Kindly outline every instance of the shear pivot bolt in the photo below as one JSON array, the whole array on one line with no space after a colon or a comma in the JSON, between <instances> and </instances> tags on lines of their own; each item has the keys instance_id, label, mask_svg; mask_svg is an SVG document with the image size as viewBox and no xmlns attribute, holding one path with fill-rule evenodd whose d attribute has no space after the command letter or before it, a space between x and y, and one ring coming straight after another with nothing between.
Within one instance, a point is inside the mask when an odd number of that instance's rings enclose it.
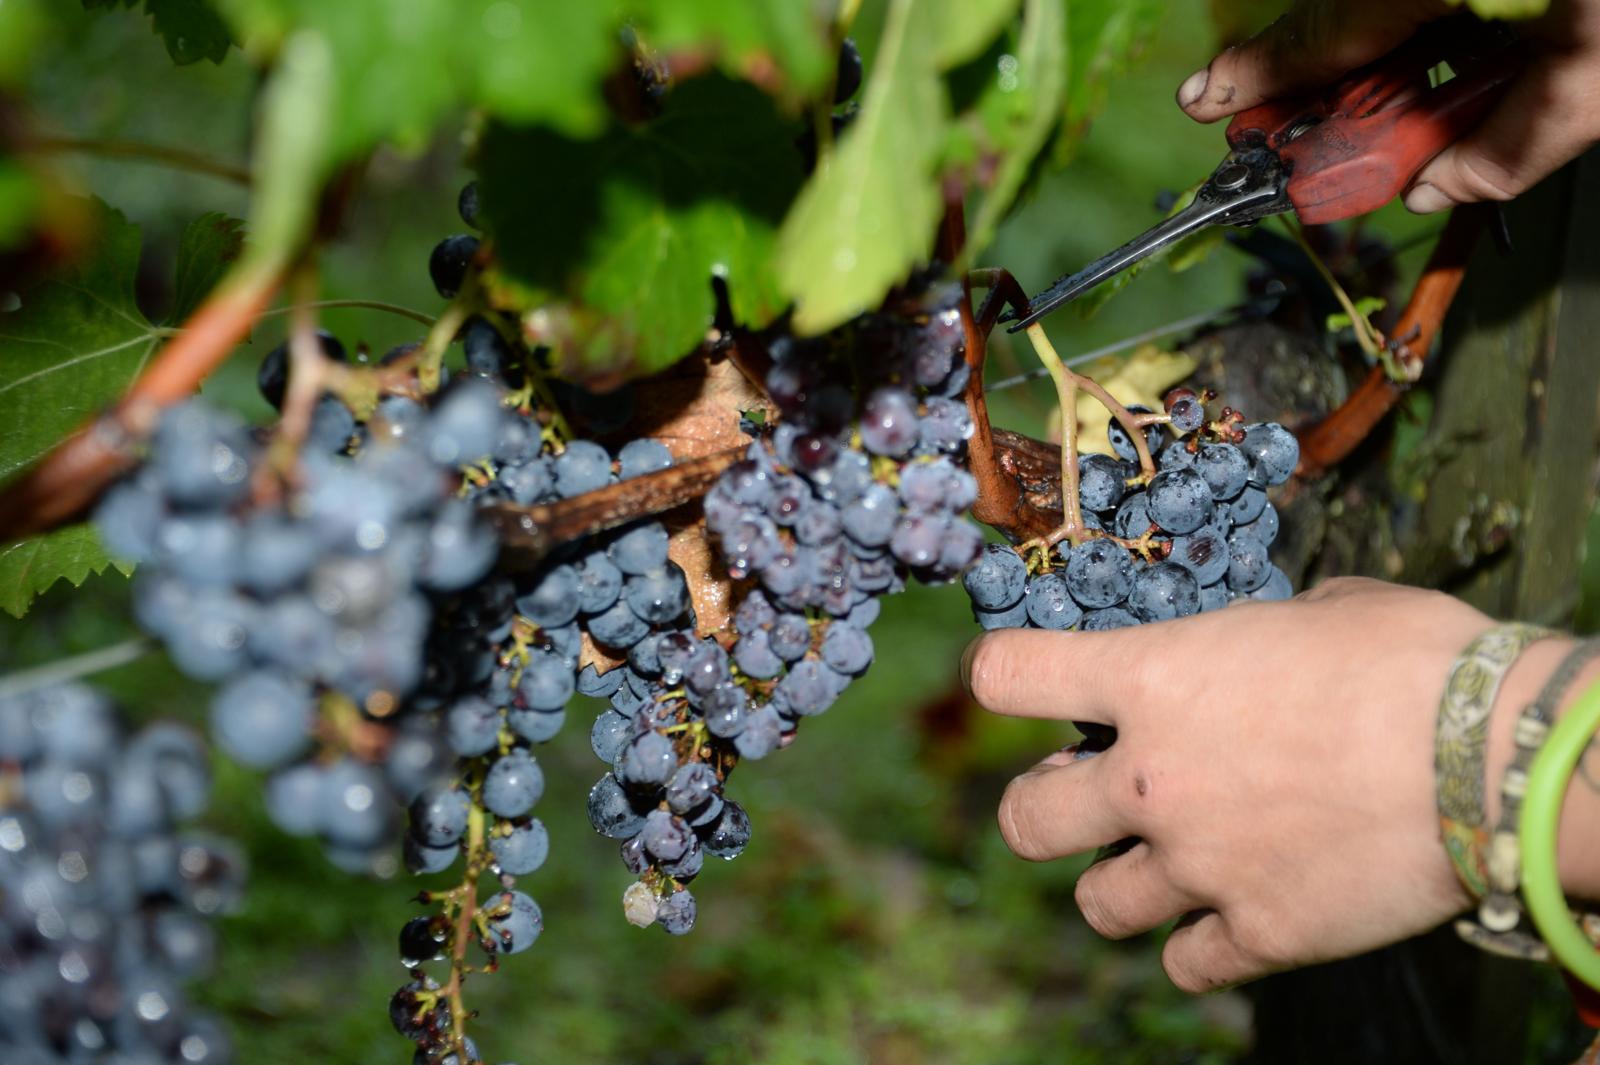
<instances>
[{"instance_id":1,"label":"shear pivot bolt","mask_svg":"<svg viewBox=\"0 0 1600 1065\"><path fill-rule=\"evenodd\" d=\"M1213 184L1220 189L1229 190L1237 188L1244 184L1249 176L1249 168L1242 163L1232 162L1221 167L1214 173Z\"/></svg>"}]
</instances>

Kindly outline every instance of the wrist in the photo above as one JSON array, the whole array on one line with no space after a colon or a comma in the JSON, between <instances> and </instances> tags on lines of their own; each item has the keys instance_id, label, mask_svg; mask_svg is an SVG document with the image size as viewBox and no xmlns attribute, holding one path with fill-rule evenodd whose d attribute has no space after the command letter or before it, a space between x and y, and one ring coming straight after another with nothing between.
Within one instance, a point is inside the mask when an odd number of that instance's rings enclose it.
<instances>
[{"instance_id":1,"label":"wrist","mask_svg":"<svg viewBox=\"0 0 1600 1065\"><path fill-rule=\"evenodd\" d=\"M1542 640L1527 648L1507 674L1489 718L1485 766L1486 825L1497 825L1500 812L1500 785L1513 756L1515 723L1523 708L1536 698L1565 655L1578 641L1564 637ZM1563 888L1574 898L1600 899L1600 788L1590 786L1580 772L1568 788L1563 804L1557 846L1559 872ZM1600 659L1587 663L1561 697L1554 718L1559 721L1569 705L1590 686L1600 681ZM1592 755L1592 764L1600 770L1600 755Z\"/></svg>"}]
</instances>

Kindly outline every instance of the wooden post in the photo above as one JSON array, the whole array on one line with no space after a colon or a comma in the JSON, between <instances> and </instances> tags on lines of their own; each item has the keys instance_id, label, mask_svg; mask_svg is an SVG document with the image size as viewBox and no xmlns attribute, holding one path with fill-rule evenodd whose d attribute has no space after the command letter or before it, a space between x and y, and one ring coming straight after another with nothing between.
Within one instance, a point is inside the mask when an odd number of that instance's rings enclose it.
<instances>
[{"instance_id":1,"label":"wooden post","mask_svg":"<svg viewBox=\"0 0 1600 1065\"><path fill-rule=\"evenodd\" d=\"M1600 385L1600 202L1600 155L1592 153L1506 208L1513 246L1509 255L1484 239L1444 329L1439 376L1430 383L1436 402L1428 436L1436 464L1426 475L1427 493L1410 519L1395 523L1404 581L1449 591L1495 616L1566 625L1572 616L1587 516L1594 506ZM1536 997L1560 995L1553 971L1490 957L1460 943L1449 928L1372 954L1261 981L1247 989L1256 1006L1256 1045L1249 1061L1282 1065L1361 1062L1365 1065L1477 1065L1526 1060L1529 1010ZM1383 575L1381 560L1370 559L1365 572ZM1574 1030L1572 1056L1582 1047Z\"/></svg>"}]
</instances>

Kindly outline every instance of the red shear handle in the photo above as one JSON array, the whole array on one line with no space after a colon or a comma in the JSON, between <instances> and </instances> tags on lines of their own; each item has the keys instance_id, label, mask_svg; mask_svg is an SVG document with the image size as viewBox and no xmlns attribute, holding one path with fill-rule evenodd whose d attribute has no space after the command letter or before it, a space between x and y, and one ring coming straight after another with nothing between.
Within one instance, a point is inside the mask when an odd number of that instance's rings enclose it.
<instances>
[{"instance_id":1,"label":"red shear handle","mask_svg":"<svg viewBox=\"0 0 1600 1065\"><path fill-rule=\"evenodd\" d=\"M1287 194L1303 224L1323 224L1372 212L1400 194L1433 157L1472 130L1483 118L1525 59L1520 49L1500 49L1438 87L1428 87L1427 70L1453 53L1448 36L1423 34L1372 65L1353 73L1320 99L1272 101L1237 114L1228 127L1228 142L1235 148L1264 145L1276 150L1289 172Z\"/></svg>"},{"instance_id":2,"label":"red shear handle","mask_svg":"<svg viewBox=\"0 0 1600 1065\"><path fill-rule=\"evenodd\" d=\"M1291 167L1287 193L1300 220L1306 224L1323 224L1372 212L1399 195L1428 162L1479 124L1517 69L1504 55L1438 87L1365 117L1336 117L1325 121L1279 150L1281 158Z\"/></svg>"}]
</instances>

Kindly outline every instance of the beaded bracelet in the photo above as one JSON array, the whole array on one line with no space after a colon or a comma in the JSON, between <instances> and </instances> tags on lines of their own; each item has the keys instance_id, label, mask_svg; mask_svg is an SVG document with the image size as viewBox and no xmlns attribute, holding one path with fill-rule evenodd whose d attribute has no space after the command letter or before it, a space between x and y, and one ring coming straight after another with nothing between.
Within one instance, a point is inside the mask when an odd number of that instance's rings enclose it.
<instances>
[{"instance_id":1,"label":"beaded bracelet","mask_svg":"<svg viewBox=\"0 0 1600 1065\"><path fill-rule=\"evenodd\" d=\"M1488 718L1506 672L1525 648L1537 640L1553 635L1551 630L1521 623L1506 623L1493 628L1474 639L1460 654L1451 668L1439 706L1435 743L1436 798L1444 844L1455 871L1474 899L1483 899L1489 891L1485 856L1484 768Z\"/></svg>"},{"instance_id":2,"label":"beaded bracelet","mask_svg":"<svg viewBox=\"0 0 1600 1065\"><path fill-rule=\"evenodd\" d=\"M1480 901L1475 921L1457 921L1456 930L1465 940L1493 953L1538 961L1549 960L1549 950L1544 941L1523 923L1524 910L1518 898L1521 859L1517 828L1528 781L1529 765L1548 738L1557 707L1581 669L1600 653L1600 638L1577 643L1563 658L1533 701L1524 706L1514 728L1514 753L1502 779L1500 819L1488 843L1486 859L1487 892Z\"/></svg>"}]
</instances>

